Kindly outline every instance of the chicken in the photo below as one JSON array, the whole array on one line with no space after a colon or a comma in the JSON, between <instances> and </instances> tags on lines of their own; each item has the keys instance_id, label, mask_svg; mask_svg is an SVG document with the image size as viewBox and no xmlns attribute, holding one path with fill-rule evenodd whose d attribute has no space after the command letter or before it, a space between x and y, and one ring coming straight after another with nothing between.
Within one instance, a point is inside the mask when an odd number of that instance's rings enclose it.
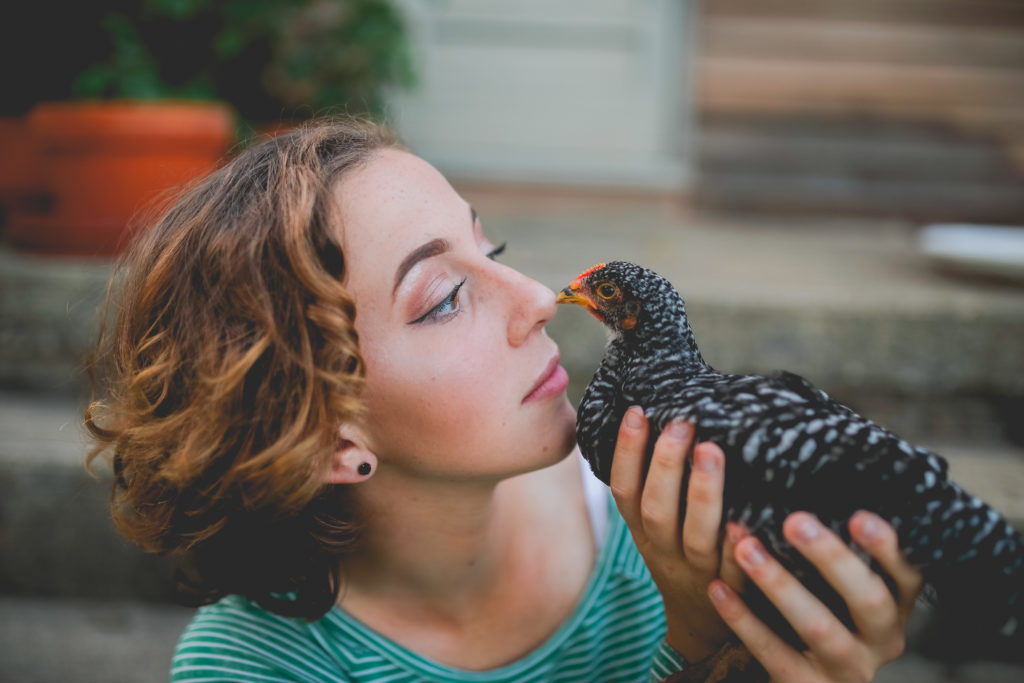
<instances>
[{"instance_id":1,"label":"chicken","mask_svg":"<svg viewBox=\"0 0 1024 683\"><path fill-rule=\"evenodd\" d=\"M621 261L598 265L584 272L558 295L558 302L582 305L603 323L611 335L605 356L583 396L577 416L577 440L596 477L608 484L616 436L625 410L632 405L642 406L651 424L648 457L659 432L672 419L683 418L694 423L698 440L718 443L726 457L723 521L739 522L764 543L767 549L842 617L843 603L808 562L784 539L781 524L792 511L810 511L849 543L847 520L859 509L871 510L893 524L904 555L920 569L942 604L951 604L959 618L969 620L976 633L1020 640L1021 586L1024 575L1024 540L999 513L949 480L943 457L907 442L836 401L795 374L784 372L771 376L721 374L706 363L698 349L679 294L667 280L648 269Z\"/></svg>"}]
</instances>

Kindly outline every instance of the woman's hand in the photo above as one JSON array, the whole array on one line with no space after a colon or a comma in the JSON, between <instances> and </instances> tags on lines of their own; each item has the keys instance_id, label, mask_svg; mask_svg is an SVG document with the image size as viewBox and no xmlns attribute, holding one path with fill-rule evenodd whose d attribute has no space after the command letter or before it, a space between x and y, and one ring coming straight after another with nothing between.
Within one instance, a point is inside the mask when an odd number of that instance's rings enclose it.
<instances>
[{"instance_id":1,"label":"woman's hand","mask_svg":"<svg viewBox=\"0 0 1024 683\"><path fill-rule=\"evenodd\" d=\"M893 528L874 514L862 511L850 518L849 527L853 540L873 557L894 582L898 595L895 599L879 575L873 571L811 514L800 512L790 515L783 526L785 536L822 574L845 601L857 630L852 632L763 549L758 539L748 535L735 544L735 553L741 567L777 607L809 648L804 653L793 649L759 620L725 581L712 581L708 591L720 615L770 674L773 681L870 681L881 665L898 657L903 652L905 624L922 584L922 575L902 558Z\"/></svg>"},{"instance_id":2,"label":"woman's hand","mask_svg":"<svg viewBox=\"0 0 1024 683\"><path fill-rule=\"evenodd\" d=\"M701 659L717 650L731 632L708 599L707 586L712 579L719 577L735 591L742 586L744 574L734 560L734 543L728 538L723 542L720 536L724 479L724 454L715 444L705 443L695 446L693 425L678 420L666 427L655 444L646 483L643 472L645 451L648 438L648 423L640 407L632 407L627 411L619 430L610 476L612 495L663 598L668 628L667 643L690 661ZM685 519L679 519L683 477L686 466L691 470L686 499Z\"/></svg>"}]
</instances>

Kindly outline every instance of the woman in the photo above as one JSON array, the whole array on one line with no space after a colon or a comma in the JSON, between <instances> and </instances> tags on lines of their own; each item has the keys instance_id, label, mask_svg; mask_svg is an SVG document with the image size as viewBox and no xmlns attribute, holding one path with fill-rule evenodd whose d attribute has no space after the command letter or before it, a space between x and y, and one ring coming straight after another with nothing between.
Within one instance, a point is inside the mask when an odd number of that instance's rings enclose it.
<instances>
[{"instance_id":1,"label":"woman","mask_svg":"<svg viewBox=\"0 0 1024 683\"><path fill-rule=\"evenodd\" d=\"M902 630L921 577L899 557L892 528L863 512L850 522L853 536L893 579L899 598L893 598L882 579L808 515L793 515L786 533L848 602L857 630L848 630L736 527L720 542L723 453L711 443L693 447L691 427L680 422L657 440L646 486L641 471L648 430L641 409L630 411L620 431L612 481L615 506L581 471L557 348L543 329L555 312L554 293L494 259L502 250L488 241L474 212L432 166L400 148L386 132L366 122L340 121L315 124L249 149L184 195L132 249L109 347L108 397L91 405L86 421L99 443L91 456L111 450L116 477L111 509L122 532L149 550L179 554L188 561L190 583L205 603L183 635L174 658L172 680L290 680L627 681L662 677L717 652L733 630L777 680L865 680L902 649ZM790 648L751 614L738 594L747 576L763 589L810 647L803 653ZM688 513L679 520L682 472L692 458Z\"/></svg>"}]
</instances>

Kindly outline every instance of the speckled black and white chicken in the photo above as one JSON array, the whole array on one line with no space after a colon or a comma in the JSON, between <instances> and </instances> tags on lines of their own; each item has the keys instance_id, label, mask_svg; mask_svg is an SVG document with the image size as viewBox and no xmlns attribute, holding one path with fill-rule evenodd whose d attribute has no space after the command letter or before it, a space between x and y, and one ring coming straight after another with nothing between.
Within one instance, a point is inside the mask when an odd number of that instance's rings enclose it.
<instances>
[{"instance_id":1,"label":"speckled black and white chicken","mask_svg":"<svg viewBox=\"0 0 1024 683\"><path fill-rule=\"evenodd\" d=\"M647 269L622 261L599 265L584 272L559 294L558 302L582 305L606 325L611 337L604 359L585 392L578 410L577 440L595 475L608 484L616 435L626 408L640 404L651 422L650 447L663 426L676 417L694 422L697 440L716 442L726 454L724 518L741 523L817 594L838 608L834 593L782 536L782 522L792 511L809 510L849 542L846 523L856 510L869 509L891 522L898 534L903 552L923 573L943 604L951 600L979 632L1019 639L1024 571L1024 540L999 513L949 480L945 461L938 455L907 442L837 402L799 376L784 372L771 377L722 374L708 365L699 353L680 296L667 280Z\"/></svg>"}]
</instances>

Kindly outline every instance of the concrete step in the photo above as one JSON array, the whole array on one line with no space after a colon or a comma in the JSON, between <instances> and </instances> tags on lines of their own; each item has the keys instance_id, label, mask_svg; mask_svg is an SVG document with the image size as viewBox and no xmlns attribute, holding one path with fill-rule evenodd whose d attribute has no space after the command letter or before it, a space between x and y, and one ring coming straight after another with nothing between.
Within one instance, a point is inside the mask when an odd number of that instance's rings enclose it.
<instances>
[{"instance_id":1,"label":"concrete step","mask_svg":"<svg viewBox=\"0 0 1024 683\"><path fill-rule=\"evenodd\" d=\"M106 507L111 484L107 465L98 461L93 477L83 467L87 444L81 425L81 404L65 396L7 393L0 393L0 584L0 594L170 600L176 595L170 561L143 553L116 533Z\"/></svg>"},{"instance_id":2,"label":"concrete step","mask_svg":"<svg viewBox=\"0 0 1024 683\"><path fill-rule=\"evenodd\" d=\"M159 683L168 681L171 657L178 637L193 613L191 608L137 601L84 599L47 599L0 596L0 680L24 683L55 683L59 681L82 683Z\"/></svg>"},{"instance_id":3,"label":"concrete step","mask_svg":"<svg viewBox=\"0 0 1024 683\"><path fill-rule=\"evenodd\" d=\"M12 251L0 246L0 386L80 395L87 384L85 361L96 341L106 289L113 265L108 260L51 257Z\"/></svg>"},{"instance_id":4,"label":"concrete step","mask_svg":"<svg viewBox=\"0 0 1024 683\"><path fill-rule=\"evenodd\" d=\"M92 477L82 468L87 445L79 428L80 405L68 399L0 392L0 434L4 435L0 450L0 593L23 595L174 600L175 592L171 562L144 553L116 535L107 512L106 501L110 484L109 476ZM948 458L954 479L1007 515L1017 527L1024 530L1024 449L1001 443L932 442L926 443ZM96 472L105 472L104 463L97 463Z\"/></svg>"}]
</instances>

